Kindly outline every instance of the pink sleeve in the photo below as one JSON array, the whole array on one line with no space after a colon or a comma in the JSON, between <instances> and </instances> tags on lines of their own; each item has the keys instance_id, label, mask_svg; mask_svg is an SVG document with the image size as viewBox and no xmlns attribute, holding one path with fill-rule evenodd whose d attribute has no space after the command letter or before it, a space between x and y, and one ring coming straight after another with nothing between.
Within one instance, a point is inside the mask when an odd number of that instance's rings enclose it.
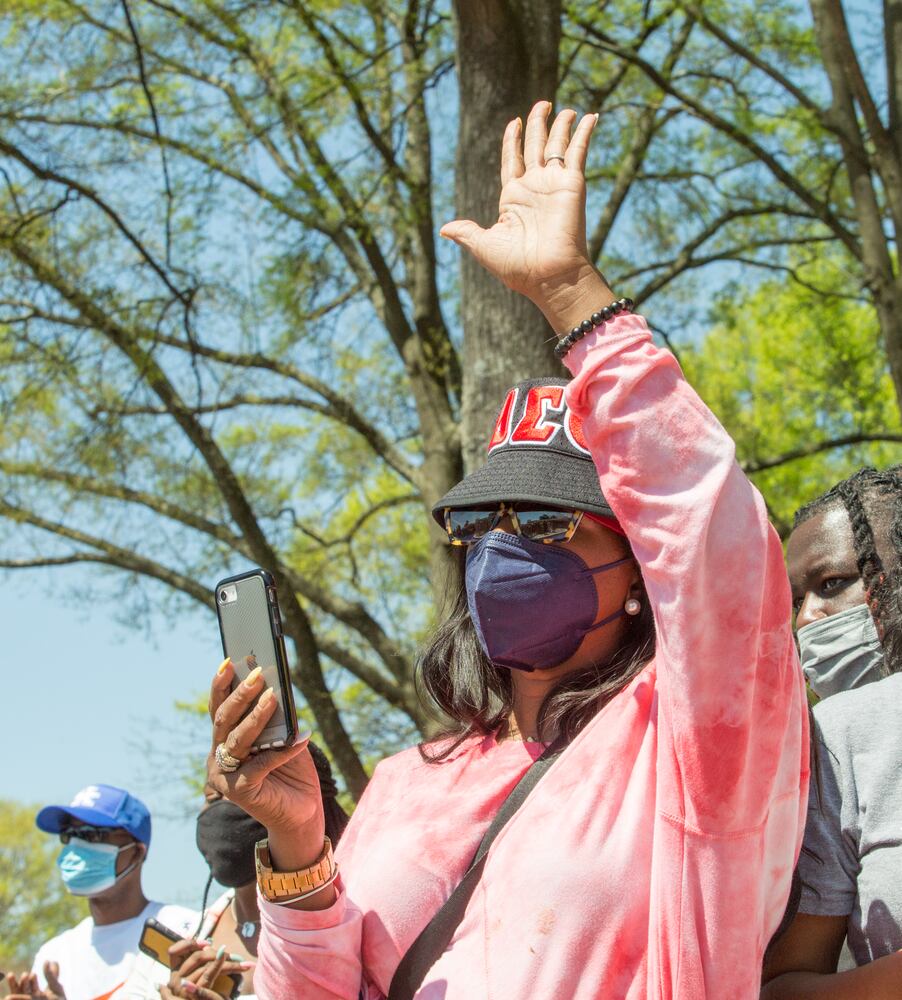
<instances>
[{"instance_id":1,"label":"pink sleeve","mask_svg":"<svg viewBox=\"0 0 902 1000\"><path fill-rule=\"evenodd\" d=\"M575 377L568 389L569 406L581 419L586 440L599 472L602 490L626 532L641 568L657 627L656 671L659 700L659 809L690 828L714 834L736 834L763 824L776 797L800 794L807 769L807 722L803 682L791 631L791 598L779 539L768 521L763 500L736 464L733 442L685 379L672 353L655 347L643 318L624 314L571 349L565 360Z\"/></svg>"},{"instance_id":2,"label":"pink sleeve","mask_svg":"<svg viewBox=\"0 0 902 1000\"><path fill-rule=\"evenodd\" d=\"M366 992L361 994L362 977L361 960L361 916L342 890L332 907L319 911L301 911L274 905L258 896L261 916L261 932L254 981L255 995L266 1000L355 1000L361 995L370 1000Z\"/></svg>"}]
</instances>

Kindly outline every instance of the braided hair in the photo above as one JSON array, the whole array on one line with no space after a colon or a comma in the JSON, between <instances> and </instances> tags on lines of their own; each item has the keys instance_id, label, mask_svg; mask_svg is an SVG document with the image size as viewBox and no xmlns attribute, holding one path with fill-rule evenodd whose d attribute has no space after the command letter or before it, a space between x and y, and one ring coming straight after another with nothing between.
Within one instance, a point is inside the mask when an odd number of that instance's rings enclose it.
<instances>
[{"instance_id":1,"label":"braided hair","mask_svg":"<svg viewBox=\"0 0 902 1000\"><path fill-rule=\"evenodd\" d=\"M882 638L885 666L890 673L902 670L902 463L880 471L870 467L863 468L799 509L795 514L793 528L828 509L842 506L849 517L859 575L865 590L867 606ZM886 542L885 555L890 564L886 566L877 549L873 525L875 521L881 534L885 532Z\"/></svg>"}]
</instances>

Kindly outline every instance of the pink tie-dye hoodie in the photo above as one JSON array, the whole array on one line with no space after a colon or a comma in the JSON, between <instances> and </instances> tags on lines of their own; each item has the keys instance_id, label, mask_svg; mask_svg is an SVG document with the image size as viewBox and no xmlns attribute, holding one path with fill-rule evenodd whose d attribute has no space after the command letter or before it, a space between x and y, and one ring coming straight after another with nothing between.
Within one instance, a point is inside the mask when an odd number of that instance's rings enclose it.
<instances>
[{"instance_id":1,"label":"pink tie-dye hoodie","mask_svg":"<svg viewBox=\"0 0 902 1000\"><path fill-rule=\"evenodd\" d=\"M657 624L657 654L639 675L602 709L559 758L497 839L453 942L427 975L417 1000L745 1000L757 999L763 950L782 917L804 826L808 773L808 732L803 682L790 629L790 596L779 539L768 523L764 503L735 463L733 442L684 379L672 355L654 346L644 320L625 314L577 344L566 357L574 378L567 391L599 471L603 492L624 528L640 565ZM458 883L493 815L542 746L487 738L472 738L441 764L426 764L415 747L379 764L338 849L342 888L336 903L322 912L303 912L262 903L262 930L255 984L261 1000L380 1000L404 952Z\"/></svg>"}]
</instances>

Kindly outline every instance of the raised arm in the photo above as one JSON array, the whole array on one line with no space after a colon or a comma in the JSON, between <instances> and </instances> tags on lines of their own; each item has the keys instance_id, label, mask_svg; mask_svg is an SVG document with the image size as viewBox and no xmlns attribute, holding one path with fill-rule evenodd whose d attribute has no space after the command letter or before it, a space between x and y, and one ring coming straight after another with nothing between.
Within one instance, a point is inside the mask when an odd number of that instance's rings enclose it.
<instances>
[{"instance_id":1,"label":"raised arm","mask_svg":"<svg viewBox=\"0 0 902 1000\"><path fill-rule=\"evenodd\" d=\"M762 823L776 796L791 796L798 836L802 825L807 732L803 684L790 629L791 599L779 539L769 524L763 500L735 463L733 442L685 379L671 353L656 347L642 318L622 313L576 342L564 358L575 379L567 391L571 408L582 420L586 442L599 470L602 489L628 535L641 569L656 620L660 734L663 807L680 821L708 832L742 831ZM602 275L590 264L586 250L584 165L595 116L583 117L570 137L575 115L563 110L547 130L548 104L533 107L522 136L519 122L510 123L504 137L500 220L487 231L471 222L455 222L442 229L510 287L530 297L541 309L559 336L616 300Z\"/></svg>"}]
</instances>

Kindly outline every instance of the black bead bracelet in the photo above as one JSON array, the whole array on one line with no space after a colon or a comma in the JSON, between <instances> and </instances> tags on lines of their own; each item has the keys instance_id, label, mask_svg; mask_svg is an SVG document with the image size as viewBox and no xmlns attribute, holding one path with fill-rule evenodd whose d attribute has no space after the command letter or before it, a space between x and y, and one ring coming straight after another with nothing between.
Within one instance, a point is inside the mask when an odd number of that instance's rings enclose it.
<instances>
[{"instance_id":1,"label":"black bead bracelet","mask_svg":"<svg viewBox=\"0 0 902 1000\"><path fill-rule=\"evenodd\" d=\"M581 339L598 327L609 321L619 313L632 311L634 304L633 300L629 298L621 298L593 314L587 319L571 329L569 333L562 337L554 349L555 356L561 361L569 350Z\"/></svg>"}]
</instances>

